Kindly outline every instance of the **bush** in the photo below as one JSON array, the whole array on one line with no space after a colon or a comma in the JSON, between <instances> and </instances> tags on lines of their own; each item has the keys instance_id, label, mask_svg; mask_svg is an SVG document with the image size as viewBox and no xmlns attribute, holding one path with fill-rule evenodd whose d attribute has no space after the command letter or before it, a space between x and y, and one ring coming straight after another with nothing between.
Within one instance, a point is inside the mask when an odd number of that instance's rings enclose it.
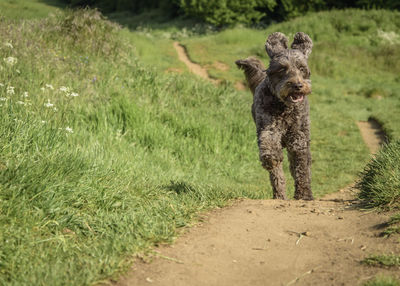
<instances>
[{"instance_id":1,"label":"bush","mask_svg":"<svg viewBox=\"0 0 400 286\"><path fill-rule=\"evenodd\" d=\"M359 197L368 207L391 208L400 208L400 142L399 140L385 146L367 165L361 175L361 179L357 186L361 190Z\"/></svg>"},{"instance_id":2,"label":"bush","mask_svg":"<svg viewBox=\"0 0 400 286\"><path fill-rule=\"evenodd\" d=\"M186 15L198 18L217 26L228 25L236 23L258 23L265 14L255 8L265 8L271 12L276 3L276 0L253 0L249 1L235 0L228 1L224 0L211 1L203 0L180 0L179 5Z\"/></svg>"},{"instance_id":3,"label":"bush","mask_svg":"<svg viewBox=\"0 0 400 286\"><path fill-rule=\"evenodd\" d=\"M251 24L257 24L261 22L268 23L272 20L276 21L280 21L289 19L303 15L309 12L336 9L352 8L375 9L400 9L400 3L396 0L351 0L353 1L313 0L309 1L303 0L216 0L212 1L202 0L139 0L135 1L129 0L65 0L72 6L79 6L83 7L87 6L98 7L102 12L129 11L135 14L139 14L152 9L158 9L162 11L165 16L172 17L183 15L219 26L224 26L238 23Z\"/></svg>"}]
</instances>

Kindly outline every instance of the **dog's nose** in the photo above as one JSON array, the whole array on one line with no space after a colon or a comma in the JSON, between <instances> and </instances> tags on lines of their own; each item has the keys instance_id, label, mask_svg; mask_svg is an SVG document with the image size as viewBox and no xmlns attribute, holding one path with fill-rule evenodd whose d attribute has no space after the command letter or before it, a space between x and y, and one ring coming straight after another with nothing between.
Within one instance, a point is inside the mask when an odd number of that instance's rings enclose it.
<instances>
[{"instance_id":1,"label":"dog's nose","mask_svg":"<svg viewBox=\"0 0 400 286\"><path fill-rule=\"evenodd\" d=\"M298 83L293 83L293 88L298 89L296 90L300 90L303 86L304 85L300 82L296 82Z\"/></svg>"}]
</instances>

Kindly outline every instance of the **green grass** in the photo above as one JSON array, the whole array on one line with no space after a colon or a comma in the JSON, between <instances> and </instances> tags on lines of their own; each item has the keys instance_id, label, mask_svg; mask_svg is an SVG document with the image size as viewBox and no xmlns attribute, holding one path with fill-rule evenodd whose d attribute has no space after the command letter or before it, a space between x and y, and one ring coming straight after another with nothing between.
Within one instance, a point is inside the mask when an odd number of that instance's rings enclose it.
<instances>
[{"instance_id":1,"label":"green grass","mask_svg":"<svg viewBox=\"0 0 400 286\"><path fill-rule=\"evenodd\" d=\"M390 235L400 234L400 213L398 213L390 217L389 221L386 224L386 228L382 231L381 235L387 237L392 236Z\"/></svg>"},{"instance_id":2,"label":"green grass","mask_svg":"<svg viewBox=\"0 0 400 286\"><path fill-rule=\"evenodd\" d=\"M163 73L142 65L136 57L129 40L123 37L125 32L101 19L97 13L80 11L75 13L68 12L38 21L27 21L17 24L2 22L0 28L1 38L10 44L1 46L1 58L15 57L18 63L12 65L2 61L0 75L1 80L0 170L0 285L86 285L109 277L128 264L130 256L156 243L171 242L176 235L176 229L190 223L196 214L212 207L225 205L230 199L241 197L266 198L271 196L266 174L259 166L251 116L242 106L247 104L247 98L242 97L229 86L217 88L194 77ZM74 97L59 89L64 85L80 95Z\"/></svg>"},{"instance_id":3,"label":"green grass","mask_svg":"<svg viewBox=\"0 0 400 286\"><path fill-rule=\"evenodd\" d=\"M362 285L367 286L398 286L400 285L400 281L395 278L387 276L380 275L369 281L368 281Z\"/></svg>"},{"instance_id":4,"label":"green grass","mask_svg":"<svg viewBox=\"0 0 400 286\"><path fill-rule=\"evenodd\" d=\"M389 255L372 255L364 259L362 262L363 263L370 266L382 266L389 267L400 266L400 255L391 254Z\"/></svg>"},{"instance_id":5,"label":"green grass","mask_svg":"<svg viewBox=\"0 0 400 286\"><path fill-rule=\"evenodd\" d=\"M400 141L397 140L385 146L366 166L361 175L361 179L358 184L360 190L359 197L367 207L384 208L389 209L394 208L398 209L400 206Z\"/></svg>"},{"instance_id":6,"label":"green grass","mask_svg":"<svg viewBox=\"0 0 400 286\"><path fill-rule=\"evenodd\" d=\"M270 33L280 31L286 34L291 42L296 31L303 31L310 35L314 43L313 51L308 62L312 72L313 87L312 104L319 106L320 101L328 99L340 109L346 108L346 113L356 120L367 120L370 116L379 119L388 134L391 138L400 138L400 116L393 116L400 107L399 97L400 77L400 68L396 63L400 61L400 12L396 11L375 10L369 11L350 9L351 10L313 13L290 21L272 25L266 29L259 30L239 27L208 35L202 35L185 38L181 40L186 47L191 58L202 65L208 67L211 76L226 79L231 82L244 81L243 71L238 70L235 65L235 60L252 56L257 56L267 64L268 60L264 47L265 40ZM219 70L213 63L222 62L228 66L229 70Z\"/></svg>"},{"instance_id":7,"label":"green grass","mask_svg":"<svg viewBox=\"0 0 400 286\"><path fill-rule=\"evenodd\" d=\"M230 81L218 87L189 74L164 73L167 68L183 68L172 52L172 41L180 35L157 37L164 28L154 31L130 31L108 21L93 11L66 11L39 20L0 20L0 99L0 285L89 285L108 278L127 268L132 255L158 243L173 241L179 228L191 223L199 212L228 204L231 199L243 197L259 199L272 197L267 174L260 166L254 128L250 112L251 94L235 91ZM313 189L317 197L351 183L368 158L368 152L354 123L356 119L365 119L377 110L393 110L398 103L395 78L396 66L392 70L382 71L376 79L369 78L367 72L350 79L350 71L347 76L335 78L335 73L316 72L312 102ZM384 99L373 96L376 85L383 91ZM362 94L368 80L371 87L369 97ZM12 15L12 9L4 8L3 14ZM293 185L289 182L289 196L293 196ZM399 131L394 122L392 136ZM393 113L392 119L395 123L399 116ZM374 61L381 61L384 56L377 56ZM382 88L379 82L390 83ZM244 36L251 30L242 29ZM230 42L233 50L236 42Z\"/></svg>"},{"instance_id":8,"label":"green grass","mask_svg":"<svg viewBox=\"0 0 400 286\"><path fill-rule=\"evenodd\" d=\"M65 2L58 0L2 0L0 3L0 18L4 18L6 19L15 21L16 20L28 19L39 18L43 18L47 17L50 13L54 13L61 10L59 8L65 8L66 5Z\"/></svg>"}]
</instances>

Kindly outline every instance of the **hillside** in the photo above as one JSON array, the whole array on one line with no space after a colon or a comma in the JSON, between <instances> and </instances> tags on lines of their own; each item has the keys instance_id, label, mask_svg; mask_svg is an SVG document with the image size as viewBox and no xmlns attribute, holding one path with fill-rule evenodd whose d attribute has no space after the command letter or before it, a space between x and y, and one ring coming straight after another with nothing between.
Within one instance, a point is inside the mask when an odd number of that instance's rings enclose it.
<instances>
[{"instance_id":1,"label":"hillside","mask_svg":"<svg viewBox=\"0 0 400 286\"><path fill-rule=\"evenodd\" d=\"M186 70L176 57L168 29L162 38L160 30L134 31L122 28L93 10L61 11L52 10L52 14L42 19L11 19L5 16L0 23L0 80L0 244L0 285L88 285L107 279L128 267L132 255L156 244L173 241L180 227L190 224L199 212L228 204L230 200L243 197L257 199L272 197L266 173L259 165L254 128L250 113L251 97L249 93L236 91L232 84L242 77L232 66L235 59L253 54L263 56L263 42L269 31L278 30L288 33L314 23L312 36L316 43L310 63L313 70L314 92L311 97L312 115L313 188L317 196L335 191L353 181L368 159L369 155L354 121L374 116L383 123L390 136L397 137L400 131L400 116L395 112L399 105L399 91L398 66L392 63L399 58L398 38L399 18L397 12L377 11L366 12L359 18L374 22L377 28L367 29L357 24L342 28L350 34L340 42L328 36L337 34L336 30L329 31L316 22L322 15L314 14L262 30L237 29L202 35L176 36L187 48L191 58L206 66L218 60L231 67L226 73L215 73L214 77L227 78L227 83L216 86L187 73L174 73L171 69ZM334 12L323 14L329 19L335 19L341 12ZM393 42L378 37L378 31L383 31ZM343 17L355 17L356 11L347 11ZM364 29L358 38L352 35Z\"/></svg>"}]
</instances>

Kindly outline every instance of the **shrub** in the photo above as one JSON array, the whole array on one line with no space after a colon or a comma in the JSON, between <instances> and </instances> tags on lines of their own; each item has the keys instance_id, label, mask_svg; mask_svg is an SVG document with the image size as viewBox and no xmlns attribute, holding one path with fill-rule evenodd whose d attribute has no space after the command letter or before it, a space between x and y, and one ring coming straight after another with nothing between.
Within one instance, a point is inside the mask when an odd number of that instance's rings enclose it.
<instances>
[{"instance_id":1,"label":"shrub","mask_svg":"<svg viewBox=\"0 0 400 286\"><path fill-rule=\"evenodd\" d=\"M400 141L398 140L385 146L367 165L361 175L361 179L358 185L361 191L359 194L359 198L369 207L392 208L400 208Z\"/></svg>"},{"instance_id":2,"label":"shrub","mask_svg":"<svg viewBox=\"0 0 400 286\"><path fill-rule=\"evenodd\" d=\"M255 9L258 7L263 7L270 11L271 11L276 4L276 0L252 0L250 1L234 0L229 1L225 0L210 1L204 0L180 0L179 5L186 15L198 18L217 26L227 25L237 23L257 23L265 14Z\"/></svg>"}]
</instances>

